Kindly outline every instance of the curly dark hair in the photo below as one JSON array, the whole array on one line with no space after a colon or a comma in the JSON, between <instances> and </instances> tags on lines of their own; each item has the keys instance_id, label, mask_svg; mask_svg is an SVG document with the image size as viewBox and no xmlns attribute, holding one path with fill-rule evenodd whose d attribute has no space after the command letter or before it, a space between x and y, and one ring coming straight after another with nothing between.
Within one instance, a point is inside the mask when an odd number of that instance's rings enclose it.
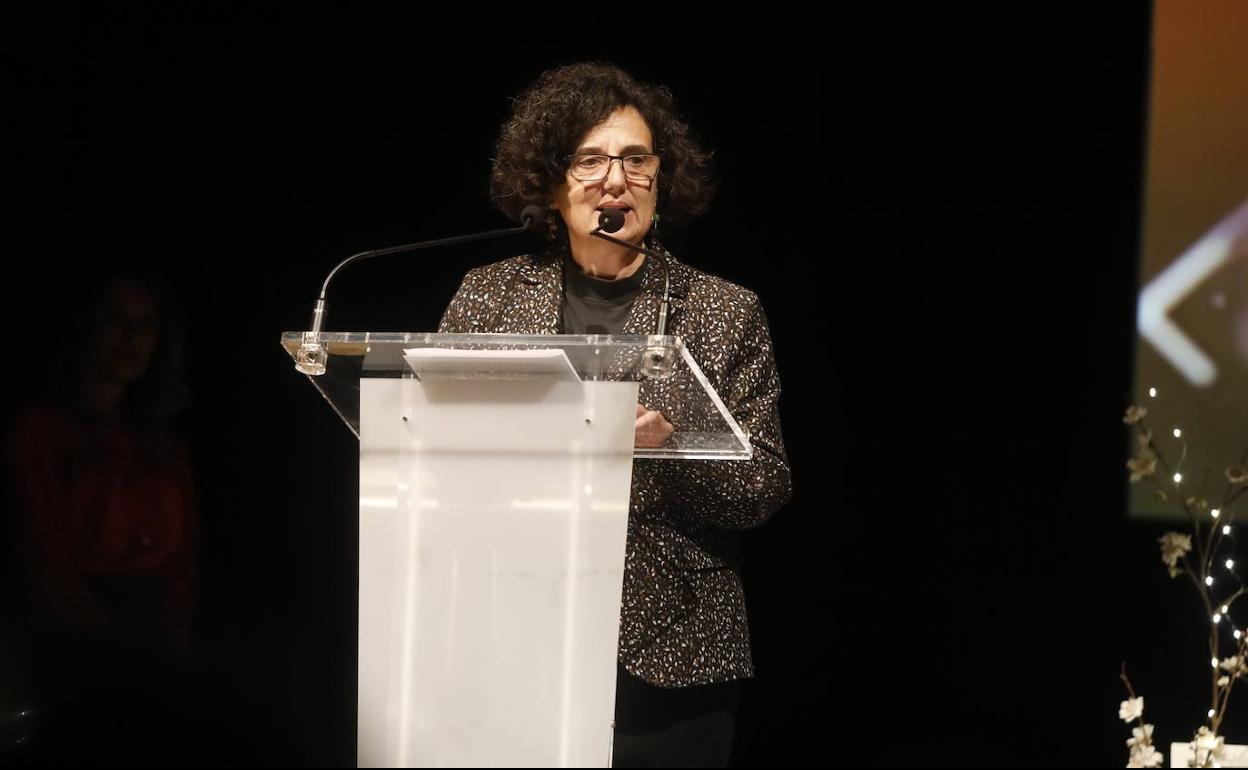
<instances>
[{"instance_id":1,"label":"curly dark hair","mask_svg":"<svg viewBox=\"0 0 1248 770\"><path fill-rule=\"evenodd\" d=\"M615 65L587 61L544 72L532 86L515 99L511 117L504 125L496 145L489 194L496 207L517 222L524 207L532 204L549 211L555 188L566 180L567 165L564 159L575 151L580 138L616 110L630 106L638 110L652 132L655 153L663 159L658 181L658 211L665 221L683 222L708 211L714 192L710 152L706 151L687 124L678 116L675 98L667 87L641 83Z\"/></svg>"}]
</instances>

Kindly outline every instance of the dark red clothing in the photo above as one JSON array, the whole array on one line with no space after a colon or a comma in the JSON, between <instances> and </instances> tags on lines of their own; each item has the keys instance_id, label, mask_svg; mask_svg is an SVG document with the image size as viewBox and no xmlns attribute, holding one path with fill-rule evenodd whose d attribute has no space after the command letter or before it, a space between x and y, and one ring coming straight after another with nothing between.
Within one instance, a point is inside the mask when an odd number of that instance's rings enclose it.
<instances>
[{"instance_id":1,"label":"dark red clothing","mask_svg":"<svg viewBox=\"0 0 1248 770\"><path fill-rule=\"evenodd\" d=\"M15 543L35 626L49 632L147 641L160 645L188 641L194 608L197 516L186 445L168 430L127 428L120 420L86 420L57 405L35 404L20 412L4 449L16 493Z\"/></svg>"}]
</instances>

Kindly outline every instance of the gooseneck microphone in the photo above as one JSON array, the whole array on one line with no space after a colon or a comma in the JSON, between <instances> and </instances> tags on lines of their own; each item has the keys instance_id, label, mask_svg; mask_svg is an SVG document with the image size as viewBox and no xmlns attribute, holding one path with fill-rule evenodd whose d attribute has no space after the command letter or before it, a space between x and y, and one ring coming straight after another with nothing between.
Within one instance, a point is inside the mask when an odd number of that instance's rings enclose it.
<instances>
[{"instance_id":1,"label":"gooseneck microphone","mask_svg":"<svg viewBox=\"0 0 1248 770\"><path fill-rule=\"evenodd\" d=\"M671 375L673 363L673 350L664 345L662 339L666 334L666 326L670 303L670 268L666 254L619 239L607 234L617 232L624 226L626 217L620 209L606 207L599 216L598 227L591 231L591 235L645 254L658 260L664 270L664 288L655 332L644 355L643 374L654 379L665 379Z\"/></svg>"},{"instance_id":2,"label":"gooseneck microphone","mask_svg":"<svg viewBox=\"0 0 1248 770\"><path fill-rule=\"evenodd\" d=\"M521 213L521 226L414 243L362 252L350 256L340 262L327 275L315 304L309 329L303 336L303 341L296 356L296 370L308 375L324 375L327 359L327 350L319 339L326 313L326 296L329 284L341 269L354 262L373 257L417 251L429 248L497 238L529 231L541 231L544 220L542 211L537 205L525 206Z\"/></svg>"}]
</instances>

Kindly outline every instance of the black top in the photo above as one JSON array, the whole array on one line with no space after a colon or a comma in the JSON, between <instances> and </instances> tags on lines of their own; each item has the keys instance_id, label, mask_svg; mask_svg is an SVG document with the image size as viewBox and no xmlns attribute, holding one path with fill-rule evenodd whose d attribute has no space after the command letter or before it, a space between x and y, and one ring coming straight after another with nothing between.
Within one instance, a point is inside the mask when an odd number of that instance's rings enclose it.
<instances>
[{"instance_id":1,"label":"black top","mask_svg":"<svg viewBox=\"0 0 1248 770\"><path fill-rule=\"evenodd\" d=\"M636 271L628 277L616 280L604 280L587 275L571 258L565 257L564 274L565 278L562 308L562 331L567 334L593 334L616 335L621 333L632 305L641 288L641 270Z\"/></svg>"}]
</instances>

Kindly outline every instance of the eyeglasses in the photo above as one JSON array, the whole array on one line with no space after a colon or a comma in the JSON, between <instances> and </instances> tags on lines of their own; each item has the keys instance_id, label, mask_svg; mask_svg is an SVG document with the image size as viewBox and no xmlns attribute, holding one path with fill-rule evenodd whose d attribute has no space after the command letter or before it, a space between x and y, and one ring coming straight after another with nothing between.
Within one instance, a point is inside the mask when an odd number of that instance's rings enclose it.
<instances>
[{"instance_id":1,"label":"eyeglasses","mask_svg":"<svg viewBox=\"0 0 1248 770\"><path fill-rule=\"evenodd\" d=\"M600 181L608 176L613 161L619 160L627 178L636 181L651 181L657 176L660 163L660 156L649 154L639 154L620 156L597 154L577 154L568 156L564 159L569 163L569 172L573 179L586 182Z\"/></svg>"}]
</instances>

